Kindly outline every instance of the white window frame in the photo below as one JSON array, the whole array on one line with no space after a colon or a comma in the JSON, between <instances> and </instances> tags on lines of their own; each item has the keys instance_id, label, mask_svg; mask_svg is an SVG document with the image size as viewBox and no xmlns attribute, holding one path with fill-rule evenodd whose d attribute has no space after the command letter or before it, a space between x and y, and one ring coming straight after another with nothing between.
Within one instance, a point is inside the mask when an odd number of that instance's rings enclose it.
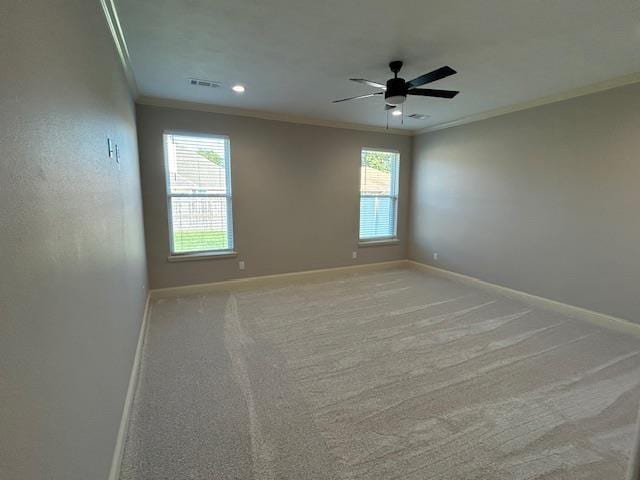
<instances>
[{"instance_id":1,"label":"white window frame","mask_svg":"<svg viewBox=\"0 0 640 480\"><path fill-rule=\"evenodd\" d=\"M214 258L236 256L234 245L235 240L232 201L232 193L230 151L230 138L225 135L183 131L168 130L163 132L162 140L163 144L164 158L165 193L167 206L169 241L169 261L176 261L212 257ZM222 139L225 143L225 173L226 193L172 193L169 175L169 161L168 136L180 136L199 137L211 139ZM228 247L224 249L203 250L182 252L175 252L172 216L172 198L209 198L227 198L227 229Z\"/></svg>"},{"instance_id":2,"label":"white window frame","mask_svg":"<svg viewBox=\"0 0 640 480\"><path fill-rule=\"evenodd\" d=\"M399 188L400 165L401 156L399 150L374 147L362 147L360 151L359 166L359 183L358 187L359 191L358 207L358 230L359 246L377 245L384 244L392 244L400 242L397 234L398 214ZM395 178L392 178L391 186L389 195L363 195L361 190L362 186L362 156L364 151L369 151L391 153L397 155L397 166L395 174ZM360 235L360 219L361 213L360 211L362 198L391 198L393 201L393 233L390 235L385 235L362 237Z\"/></svg>"}]
</instances>

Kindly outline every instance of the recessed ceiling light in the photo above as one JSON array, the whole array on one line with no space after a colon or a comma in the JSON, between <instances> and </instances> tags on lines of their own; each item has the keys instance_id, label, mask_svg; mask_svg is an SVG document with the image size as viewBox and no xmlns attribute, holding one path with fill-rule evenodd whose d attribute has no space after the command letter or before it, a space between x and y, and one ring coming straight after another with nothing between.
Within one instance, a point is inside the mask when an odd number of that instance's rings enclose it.
<instances>
[{"instance_id":1,"label":"recessed ceiling light","mask_svg":"<svg viewBox=\"0 0 640 480\"><path fill-rule=\"evenodd\" d=\"M243 93L245 92L245 88L243 85L237 84L232 87L232 90L237 93Z\"/></svg>"},{"instance_id":2,"label":"recessed ceiling light","mask_svg":"<svg viewBox=\"0 0 640 480\"><path fill-rule=\"evenodd\" d=\"M395 109L394 111L393 109L392 115L394 116L398 116L402 115L402 111L399 109Z\"/></svg>"}]
</instances>

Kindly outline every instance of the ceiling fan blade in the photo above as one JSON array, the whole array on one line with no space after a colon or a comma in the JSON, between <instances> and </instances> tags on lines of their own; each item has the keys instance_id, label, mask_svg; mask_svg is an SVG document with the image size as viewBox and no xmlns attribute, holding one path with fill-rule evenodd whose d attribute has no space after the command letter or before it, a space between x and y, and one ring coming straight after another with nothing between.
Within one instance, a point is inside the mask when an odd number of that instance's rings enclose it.
<instances>
[{"instance_id":1,"label":"ceiling fan blade","mask_svg":"<svg viewBox=\"0 0 640 480\"><path fill-rule=\"evenodd\" d=\"M357 96L341 99L332 101L332 103L337 103L346 101L351 100L364 98L371 97L376 95L380 95L384 92L377 92L373 93Z\"/></svg>"},{"instance_id":2,"label":"ceiling fan blade","mask_svg":"<svg viewBox=\"0 0 640 480\"><path fill-rule=\"evenodd\" d=\"M396 106L387 104L385 104L385 111L388 110L390 110L396 108Z\"/></svg>"},{"instance_id":3,"label":"ceiling fan blade","mask_svg":"<svg viewBox=\"0 0 640 480\"><path fill-rule=\"evenodd\" d=\"M386 90L386 85L376 82L365 79L359 78L351 78L348 80L360 83L384 90Z\"/></svg>"},{"instance_id":4,"label":"ceiling fan blade","mask_svg":"<svg viewBox=\"0 0 640 480\"><path fill-rule=\"evenodd\" d=\"M449 66L444 66L440 68L416 78L406 83L408 88L413 88L445 78L456 73L458 73Z\"/></svg>"},{"instance_id":5,"label":"ceiling fan blade","mask_svg":"<svg viewBox=\"0 0 640 480\"><path fill-rule=\"evenodd\" d=\"M415 95L426 96L451 99L455 97L460 91L443 90L435 89L427 89L415 88L408 91L408 95Z\"/></svg>"}]
</instances>

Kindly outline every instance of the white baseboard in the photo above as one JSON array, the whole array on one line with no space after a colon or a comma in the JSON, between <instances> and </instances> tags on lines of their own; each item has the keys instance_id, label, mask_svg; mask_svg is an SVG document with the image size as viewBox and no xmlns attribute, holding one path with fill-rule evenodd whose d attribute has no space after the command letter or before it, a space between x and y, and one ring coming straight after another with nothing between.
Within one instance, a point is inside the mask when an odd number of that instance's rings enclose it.
<instances>
[{"instance_id":1,"label":"white baseboard","mask_svg":"<svg viewBox=\"0 0 640 480\"><path fill-rule=\"evenodd\" d=\"M584 320L602 327L617 331L622 333L640 336L640 324L623 319L600 313L579 307L537 296L484 281L473 277L443 269L411 260L408 260L408 264L423 271L442 276L452 280L464 283L515 299L532 306L553 311L568 317Z\"/></svg>"},{"instance_id":2,"label":"white baseboard","mask_svg":"<svg viewBox=\"0 0 640 480\"><path fill-rule=\"evenodd\" d=\"M146 300L136 348L123 410L110 470L108 480L119 480L121 465L123 457L126 437L133 400L137 384L141 361L143 348L148 328L148 318L150 313L151 303L151 296L148 292Z\"/></svg>"},{"instance_id":3,"label":"white baseboard","mask_svg":"<svg viewBox=\"0 0 640 480\"><path fill-rule=\"evenodd\" d=\"M640 336L640 324L623 319L519 291L484 281L473 277L439 268L411 260L397 260L384 262L303 271L251 277L208 283L150 290L150 299L167 298L202 293L227 288L234 285L253 282L257 282L290 277L299 277L328 272L344 272L371 269L381 269L408 266L416 268L448 278L452 280L465 283L504 296L510 297L527 304L558 313L568 317L584 320L603 327L623 333Z\"/></svg>"},{"instance_id":4,"label":"white baseboard","mask_svg":"<svg viewBox=\"0 0 640 480\"><path fill-rule=\"evenodd\" d=\"M151 299L174 297L202 293L238 284L283 278L303 276L329 272L343 272L370 269L379 269L392 268L402 266L407 266L407 260L398 260L339 267L302 271L260 276L256 276L208 283L164 288L150 290Z\"/></svg>"}]
</instances>

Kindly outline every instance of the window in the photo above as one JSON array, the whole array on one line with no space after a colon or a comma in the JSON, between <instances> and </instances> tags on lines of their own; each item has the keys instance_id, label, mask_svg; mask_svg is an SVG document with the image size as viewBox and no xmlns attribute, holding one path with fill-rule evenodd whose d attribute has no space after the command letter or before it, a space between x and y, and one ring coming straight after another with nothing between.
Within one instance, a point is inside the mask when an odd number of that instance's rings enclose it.
<instances>
[{"instance_id":1,"label":"window","mask_svg":"<svg viewBox=\"0 0 640 480\"><path fill-rule=\"evenodd\" d=\"M359 234L360 240L366 241L371 240L390 239L396 237L398 188L399 152L363 149L361 155L360 202L360 221Z\"/></svg>"},{"instance_id":2,"label":"window","mask_svg":"<svg viewBox=\"0 0 640 480\"><path fill-rule=\"evenodd\" d=\"M209 136L193 134L168 134L164 136L170 239L170 249L172 255L207 252L219 253L233 250L232 196L231 195L229 138L221 136Z\"/></svg>"}]
</instances>

